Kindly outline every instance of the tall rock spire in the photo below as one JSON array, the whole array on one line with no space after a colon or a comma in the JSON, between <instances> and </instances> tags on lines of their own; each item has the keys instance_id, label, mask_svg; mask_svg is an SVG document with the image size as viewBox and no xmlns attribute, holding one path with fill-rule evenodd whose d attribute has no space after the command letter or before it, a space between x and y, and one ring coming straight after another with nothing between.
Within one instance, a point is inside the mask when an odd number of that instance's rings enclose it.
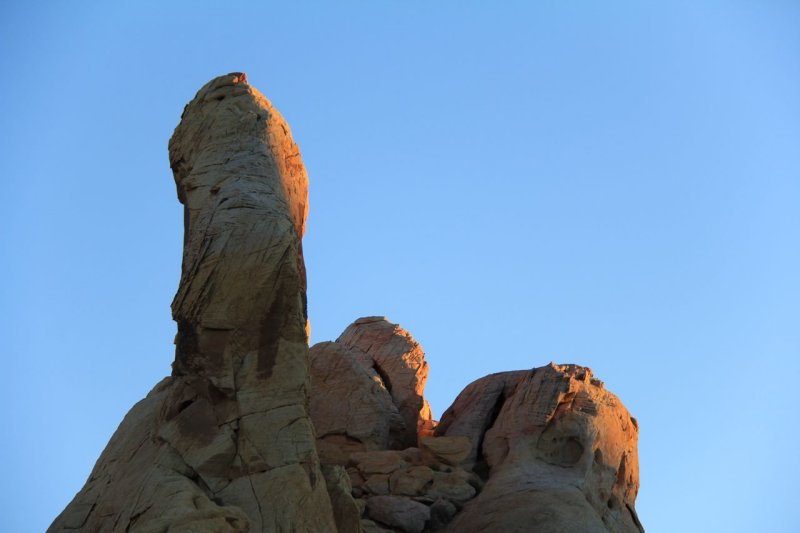
<instances>
[{"instance_id":1,"label":"tall rock spire","mask_svg":"<svg viewBox=\"0 0 800 533\"><path fill-rule=\"evenodd\" d=\"M313 429L307 412L308 346L306 331L305 275L301 243L307 211L307 176L297 147L284 120L265 97L247 83L245 74L234 73L209 81L186 107L168 147L179 199L185 208L185 234L181 281L171 309L178 326L173 376L164 380L129 412L99 459L87 483L51 527L50 531L158 531L179 527L186 531L336 531L333 513L315 449Z\"/></svg>"}]
</instances>

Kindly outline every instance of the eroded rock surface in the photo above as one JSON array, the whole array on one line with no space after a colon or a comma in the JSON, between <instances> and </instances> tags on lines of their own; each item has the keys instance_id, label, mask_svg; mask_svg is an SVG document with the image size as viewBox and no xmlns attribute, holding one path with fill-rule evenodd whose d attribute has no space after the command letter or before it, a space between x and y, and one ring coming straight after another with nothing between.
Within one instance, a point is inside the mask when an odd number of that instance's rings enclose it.
<instances>
[{"instance_id":1,"label":"eroded rock surface","mask_svg":"<svg viewBox=\"0 0 800 533\"><path fill-rule=\"evenodd\" d=\"M574 365L551 365L527 371L500 373L478 380L467 387L443 416L436 432L441 435L468 437L474 444L470 456L487 480L480 494L468 503L447 528L454 532L509 531L535 531L634 532L643 531L634 508L638 486L637 422L614 395L604 389L602 382L592 377L590 369Z\"/></svg>"},{"instance_id":2,"label":"eroded rock surface","mask_svg":"<svg viewBox=\"0 0 800 533\"><path fill-rule=\"evenodd\" d=\"M97 463L85 486L52 525L49 531L337 531L331 502L315 449L313 428L307 412L308 350L306 331L305 278L301 244L307 208L307 178L298 149L283 118L240 72L213 79L188 104L169 144L170 160L180 200L185 209L185 235L181 282L172 307L178 330L173 376L163 381L127 415Z\"/></svg>"},{"instance_id":3,"label":"eroded rock surface","mask_svg":"<svg viewBox=\"0 0 800 533\"><path fill-rule=\"evenodd\" d=\"M350 348L369 354L374 369L381 377L405 423L405 432L402 439L403 446L415 446L419 432L427 428L432 417L430 407L424 397L424 389L428 374L428 365L422 348L406 330L382 317L365 317L357 320L345 329L336 342Z\"/></svg>"},{"instance_id":4,"label":"eroded rock surface","mask_svg":"<svg viewBox=\"0 0 800 533\"><path fill-rule=\"evenodd\" d=\"M311 375L312 381L311 414L318 438L317 445L324 462L346 465L348 454L356 451L398 449L417 445L419 434L428 435L434 426L429 405L424 398L424 388L428 374L428 367L422 348L406 330L382 317L365 317L357 320L349 326L335 342L320 342L311 348Z\"/></svg>"},{"instance_id":5,"label":"eroded rock surface","mask_svg":"<svg viewBox=\"0 0 800 533\"><path fill-rule=\"evenodd\" d=\"M494 532L642 532L634 507L638 486L637 421L588 369L575 365L557 365L489 375L467 386L437 424L423 395L429 369L422 348L406 330L382 317L359 318L336 340L308 348L304 266L301 243L307 209L307 179L300 155L284 120L241 73L212 79L187 106L170 142L170 159L180 200L185 209L185 237L181 281L172 308L178 326L174 372L131 409L101 455L85 485L48 531L213 532Z\"/></svg>"},{"instance_id":6,"label":"eroded rock surface","mask_svg":"<svg viewBox=\"0 0 800 533\"><path fill-rule=\"evenodd\" d=\"M350 453L361 451L396 449L400 447L405 435L405 423L383 381L374 369L368 355L335 342L322 342L311 347L311 374L312 392L310 400L310 412L316 429L318 450L324 462L334 464L345 464Z\"/></svg>"}]
</instances>

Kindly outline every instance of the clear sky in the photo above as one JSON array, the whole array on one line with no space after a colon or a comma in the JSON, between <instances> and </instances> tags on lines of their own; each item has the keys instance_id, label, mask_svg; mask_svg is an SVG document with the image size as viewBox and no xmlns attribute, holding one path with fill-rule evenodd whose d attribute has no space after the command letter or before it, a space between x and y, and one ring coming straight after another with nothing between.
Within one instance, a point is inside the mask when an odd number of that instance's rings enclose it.
<instances>
[{"instance_id":1,"label":"clear sky","mask_svg":"<svg viewBox=\"0 0 800 533\"><path fill-rule=\"evenodd\" d=\"M111 2L7 2L0 7L0 167L5 201L0 229L0 306L5 378L0 394L1 532L41 532L82 486L99 454L128 409L170 371L175 327L168 311L180 274L182 216L167 159L167 142L186 102L213 76L242 69L290 122L310 174L311 212L305 244L313 341L333 339L359 315L385 315L410 330L424 348L431 368L426 395L438 417L467 383L490 372L537 367L551 361L589 365L640 421L641 492L636 506L648 532L797 532L800 433L797 400L800 353L800 3L787 1L559 2Z\"/></svg>"}]
</instances>

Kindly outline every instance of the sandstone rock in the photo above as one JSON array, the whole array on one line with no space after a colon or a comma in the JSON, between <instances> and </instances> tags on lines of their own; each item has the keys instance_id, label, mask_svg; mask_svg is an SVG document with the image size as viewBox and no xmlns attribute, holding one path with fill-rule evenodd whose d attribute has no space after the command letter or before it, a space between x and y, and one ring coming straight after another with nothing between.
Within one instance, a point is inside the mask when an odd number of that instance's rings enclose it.
<instances>
[{"instance_id":1,"label":"sandstone rock","mask_svg":"<svg viewBox=\"0 0 800 533\"><path fill-rule=\"evenodd\" d=\"M358 533L361 527L360 518L364 509L356 503L351 494L352 488L346 471L343 467L336 465L322 465L321 469L324 476L329 496L332 504L335 522L338 532L349 532Z\"/></svg>"},{"instance_id":2,"label":"sandstone rock","mask_svg":"<svg viewBox=\"0 0 800 533\"><path fill-rule=\"evenodd\" d=\"M438 430L445 435L466 434L473 438L480 428L486 428L478 453L478 460L485 460L489 477L481 493L467 504L446 530L456 532L503 531L537 531L636 532L643 531L634 510L634 503L638 487L637 424L617 398L603 388L600 381L592 378L590 370L576 365L550 365L529 371L495 374L469 385L444 416Z\"/></svg>"},{"instance_id":3,"label":"sandstone rock","mask_svg":"<svg viewBox=\"0 0 800 533\"><path fill-rule=\"evenodd\" d=\"M433 502L430 507L431 517L430 521L425 531L440 531L451 521L458 511L457 507L450 501L440 498Z\"/></svg>"},{"instance_id":4,"label":"sandstone rock","mask_svg":"<svg viewBox=\"0 0 800 533\"><path fill-rule=\"evenodd\" d=\"M467 466L475 465L479 458L483 461L481 449L485 432L491 427L497 417L506 397L510 395L519 379L526 375L528 371L514 371L492 374L480 379L468 385L458 396L455 402L443 415L435 431L435 436L463 436L468 438L472 445L466 459ZM479 470L483 470L486 464L477 465Z\"/></svg>"},{"instance_id":5,"label":"sandstone rock","mask_svg":"<svg viewBox=\"0 0 800 533\"><path fill-rule=\"evenodd\" d=\"M105 449L84 487L47 531L176 532L407 532L438 531L643 532L633 507L638 489L637 424L618 400L585 368L570 364L494 374L468 385L437 424L422 394L429 370L421 347L406 330L382 317L359 318L334 342L316 344L309 352L302 239L307 209L307 179L297 146L280 114L238 72L211 80L187 106L170 142L170 161L186 221L181 281L171 309L178 326L174 372L131 409Z\"/></svg>"},{"instance_id":6,"label":"sandstone rock","mask_svg":"<svg viewBox=\"0 0 800 533\"><path fill-rule=\"evenodd\" d=\"M420 421L418 428L418 438L429 437L434 436L436 427L438 422L432 419L424 419ZM432 413L430 411L430 407L426 405L426 411L427 415L432 417Z\"/></svg>"},{"instance_id":7,"label":"sandstone rock","mask_svg":"<svg viewBox=\"0 0 800 533\"><path fill-rule=\"evenodd\" d=\"M377 525L374 521L366 519L361 519L361 525L364 533L394 533L393 530L384 528Z\"/></svg>"},{"instance_id":8,"label":"sandstone rock","mask_svg":"<svg viewBox=\"0 0 800 533\"><path fill-rule=\"evenodd\" d=\"M430 509L425 505L406 498L395 496L376 496L367 500L366 511L369 517L378 522L407 533L421 533L430 517Z\"/></svg>"},{"instance_id":9,"label":"sandstone rock","mask_svg":"<svg viewBox=\"0 0 800 533\"><path fill-rule=\"evenodd\" d=\"M365 482L365 478L358 469L357 467L348 467L346 470L352 487L360 487Z\"/></svg>"},{"instance_id":10,"label":"sandstone rock","mask_svg":"<svg viewBox=\"0 0 800 533\"><path fill-rule=\"evenodd\" d=\"M451 437L429 437L420 439L420 449L423 455L423 461L431 463L441 463L447 465L456 466L462 463L469 455L472 450L470 438L462 436L453 436Z\"/></svg>"},{"instance_id":11,"label":"sandstone rock","mask_svg":"<svg viewBox=\"0 0 800 533\"><path fill-rule=\"evenodd\" d=\"M426 466L415 466L405 470L399 470L393 473L390 479L391 494L405 496L418 496L422 494L426 488L432 483L434 476L433 470Z\"/></svg>"},{"instance_id":12,"label":"sandstone rock","mask_svg":"<svg viewBox=\"0 0 800 533\"><path fill-rule=\"evenodd\" d=\"M364 490L373 495L385 495L389 494L389 474L374 474L369 476L363 485Z\"/></svg>"},{"instance_id":13,"label":"sandstone rock","mask_svg":"<svg viewBox=\"0 0 800 533\"><path fill-rule=\"evenodd\" d=\"M352 463L357 466L362 475L379 474L389 474L403 467L407 464L403 459L399 452L390 450L385 451L361 452L352 454L350 459Z\"/></svg>"},{"instance_id":14,"label":"sandstone rock","mask_svg":"<svg viewBox=\"0 0 800 533\"><path fill-rule=\"evenodd\" d=\"M398 446L405 432L405 424L381 378L370 365L358 360L358 356L372 360L364 353L334 342L322 342L311 347L311 379L310 412L317 435L319 452L323 462L330 463L346 464L349 454L358 451L391 449Z\"/></svg>"},{"instance_id":15,"label":"sandstone rock","mask_svg":"<svg viewBox=\"0 0 800 533\"><path fill-rule=\"evenodd\" d=\"M382 378L405 422L406 429L400 447L416 446L418 432L429 430L432 417L430 407L423 397L423 393L428 374L428 365L421 347L407 331L383 317L365 317L357 320L345 330L336 342L350 348L354 348L369 355L375 370Z\"/></svg>"},{"instance_id":16,"label":"sandstone rock","mask_svg":"<svg viewBox=\"0 0 800 533\"><path fill-rule=\"evenodd\" d=\"M305 275L301 243L307 209L307 178L298 150L282 117L242 74L236 73L213 79L188 104L169 144L170 162L185 215L185 235L181 280L172 308L178 328L173 376L163 381L127 415L99 459L87 483L48 530L55 531L336 531L333 512L315 450L313 429L306 408L308 353L306 330Z\"/></svg>"},{"instance_id":17,"label":"sandstone rock","mask_svg":"<svg viewBox=\"0 0 800 533\"><path fill-rule=\"evenodd\" d=\"M355 502L359 512L359 516L363 516L364 513L366 508L366 501L363 499L357 498L359 499L355 499Z\"/></svg>"},{"instance_id":18,"label":"sandstone rock","mask_svg":"<svg viewBox=\"0 0 800 533\"><path fill-rule=\"evenodd\" d=\"M422 454L419 448L414 447L410 447L405 449L398 452L400 457L410 465L423 465L423 459Z\"/></svg>"},{"instance_id":19,"label":"sandstone rock","mask_svg":"<svg viewBox=\"0 0 800 533\"><path fill-rule=\"evenodd\" d=\"M461 469L450 472L434 472L433 483L426 491L426 495L434 499L443 498L453 502L463 503L469 500L475 496L476 492L474 485L476 482L472 480L472 475Z\"/></svg>"}]
</instances>

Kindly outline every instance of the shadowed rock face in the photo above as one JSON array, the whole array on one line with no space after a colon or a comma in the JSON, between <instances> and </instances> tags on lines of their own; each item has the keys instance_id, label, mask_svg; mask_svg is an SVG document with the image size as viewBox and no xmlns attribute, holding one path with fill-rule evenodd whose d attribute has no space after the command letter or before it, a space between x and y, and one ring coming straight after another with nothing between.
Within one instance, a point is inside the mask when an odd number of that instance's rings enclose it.
<instances>
[{"instance_id":1,"label":"shadowed rock face","mask_svg":"<svg viewBox=\"0 0 800 533\"><path fill-rule=\"evenodd\" d=\"M336 342L354 350L368 354L372 361L371 366L378 372L405 422L405 432L400 443L405 446L415 446L418 434L425 429L432 416L430 408L423 394L428 375L428 364L421 346L414 339L408 331L382 317L366 317L358 319L345 329Z\"/></svg>"},{"instance_id":2,"label":"shadowed rock face","mask_svg":"<svg viewBox=\"0 0 800 533\"><path fill-rule=\"evenodd\" d=\"M298 150L282 117L258 91L248 85L244 74L236 73L216 78L204 86L187 106L168 147L179 198L185 209L185 235L181 282L172 307L178 330L173 376L164 380L127 415L97 463L85 486L52 525L49 531L336 531L330 499L315 451L313 429L307 413L308 351L306 329L305 278L301 242L307 209L307 178Z\"/></svg>"}]
</instances>

